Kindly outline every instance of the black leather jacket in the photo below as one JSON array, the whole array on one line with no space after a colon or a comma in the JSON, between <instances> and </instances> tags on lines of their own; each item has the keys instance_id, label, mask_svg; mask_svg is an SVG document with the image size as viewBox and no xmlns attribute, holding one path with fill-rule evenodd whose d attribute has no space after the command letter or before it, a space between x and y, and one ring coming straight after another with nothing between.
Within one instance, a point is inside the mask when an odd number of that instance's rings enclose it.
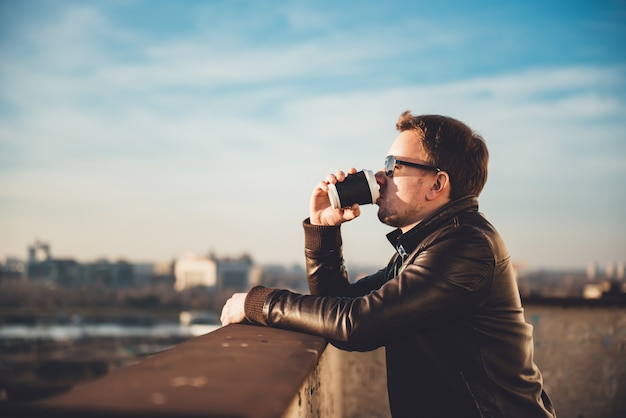
<instances>
[{"instance_id":1,"label":"black leather jacket","mask_svg":"<svg viewBox=\"0 0 626 418\"><path fill-rule=\"evenodd\" d=\"M267 325L312 333L326 337L341 349L364 351L386 346L389 399L393 417L554 417L554 409L542 386L542 376L533 361L532 326L525 322L513 266L505 246L496 230L479 212L476 197L467 197L450 203L405 234L395 230L387 236L397 250L387 267L354 283L350 283L342 258L340 227L318 227L305 222L306 260L311 295L299 295L283 290L273 290L263 295L262 312L248 314L252 303L246 302L247 315Z\"/></svg>"}]
</instances>

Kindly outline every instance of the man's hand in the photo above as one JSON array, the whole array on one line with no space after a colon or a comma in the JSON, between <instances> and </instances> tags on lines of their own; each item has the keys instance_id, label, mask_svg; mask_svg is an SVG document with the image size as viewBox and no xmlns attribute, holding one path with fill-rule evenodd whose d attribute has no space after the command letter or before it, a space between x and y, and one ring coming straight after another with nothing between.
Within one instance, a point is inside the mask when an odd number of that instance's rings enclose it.
<instances>
[{"instance_id":1,"label":"man's hand","mask_svg":"<svg viewBox=\"0 0 626 418\"><path fill-rule=\"evenodd\" d=\"M231 298L227 300L222 310L221 317L221 321L223 326L234 323L240 323L246 320L245 313L245 308L244 306L247 293L235 293Z\"/></svg>"},{"instance_id":2,"label":"man's hand","mask_svg":"<svg viewBox=\"0 0 626 418\"><path fill-rule=\"evenodd\" d=\"M326 179L318 184L315 188L311 197L310 204L310 221L312 225L335 226L353 219L360 215L360 206L356 204L349 208L344 208L336 209L332 208L328 194L328 184L334 184L345 180L346 175L342 170L334 174L329 174ZM353 174L357 172L356 168L351 168L347 174Z\"/></svg>"}]
</instances>

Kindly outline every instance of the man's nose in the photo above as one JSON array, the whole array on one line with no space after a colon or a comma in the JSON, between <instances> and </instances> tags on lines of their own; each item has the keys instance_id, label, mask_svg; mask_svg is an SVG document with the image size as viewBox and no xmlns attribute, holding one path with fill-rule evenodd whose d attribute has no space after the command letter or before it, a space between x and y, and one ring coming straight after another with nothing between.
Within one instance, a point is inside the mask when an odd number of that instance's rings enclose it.
<instances>
[{"instance_id":1,"label":"man's nose","mask_svg":"<svg viewBox=\"0 0 626 418\"><path fill-rule=\"evenodd\" d=\"M386 179L386 175L383 169L381 169L375 173L375 178L380 187L381 186L384 184L384 183Z\"/></svg>"}]
</instances>

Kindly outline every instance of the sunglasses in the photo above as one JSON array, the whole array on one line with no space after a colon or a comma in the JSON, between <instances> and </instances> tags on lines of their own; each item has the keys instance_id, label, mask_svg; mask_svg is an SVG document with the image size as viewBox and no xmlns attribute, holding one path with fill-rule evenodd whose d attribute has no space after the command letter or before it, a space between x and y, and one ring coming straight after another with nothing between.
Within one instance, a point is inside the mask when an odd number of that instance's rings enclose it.
<instances>
[{"instance_id":1,"label":"sunglasses","mask_svg":"<svg viewBox=\"0 0 626 418\"><path fill-rule=\"evenodd\" d=\"M439 168L434 166L426 165L399 160L393 155L388 155L385 160L385 174L390 177L392 177L395 169L396 165L403 165L411 167L434 171L439 172L442 170Z\"/></svg>"}]
</instances>

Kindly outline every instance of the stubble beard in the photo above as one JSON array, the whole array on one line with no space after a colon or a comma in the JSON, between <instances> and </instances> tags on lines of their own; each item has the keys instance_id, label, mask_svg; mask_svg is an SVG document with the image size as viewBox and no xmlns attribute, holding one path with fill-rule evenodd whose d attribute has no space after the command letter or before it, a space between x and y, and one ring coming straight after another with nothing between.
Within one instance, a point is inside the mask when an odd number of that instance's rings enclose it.
<instances>
[{"instance_id":1,"label":"stubble beard","mask_svg":"<svg viewBox=\"0 0 626 418\"><path fill-rule=\"evenodd\" d=\"M419 208L416 207L412 208L405 207L403 210L395 210L395 211L385 207L379 206L378 215L379 220L383 223L389 226L397 228L402 228L414 224L417 220L415 215L419 212Z\"/></svg>"},{"instance_id":2,"label":"stubble beard","mask_svg":"<svg viewBox=\"0 0 626 418\"><path fill-rule=\"evenodd\" d=\"M398 228L402 226L402 223L399 215L392 213L388 210L380 206L378 212L378 217L381 222L389 226Z\"/></svg>"}]
</instances>

